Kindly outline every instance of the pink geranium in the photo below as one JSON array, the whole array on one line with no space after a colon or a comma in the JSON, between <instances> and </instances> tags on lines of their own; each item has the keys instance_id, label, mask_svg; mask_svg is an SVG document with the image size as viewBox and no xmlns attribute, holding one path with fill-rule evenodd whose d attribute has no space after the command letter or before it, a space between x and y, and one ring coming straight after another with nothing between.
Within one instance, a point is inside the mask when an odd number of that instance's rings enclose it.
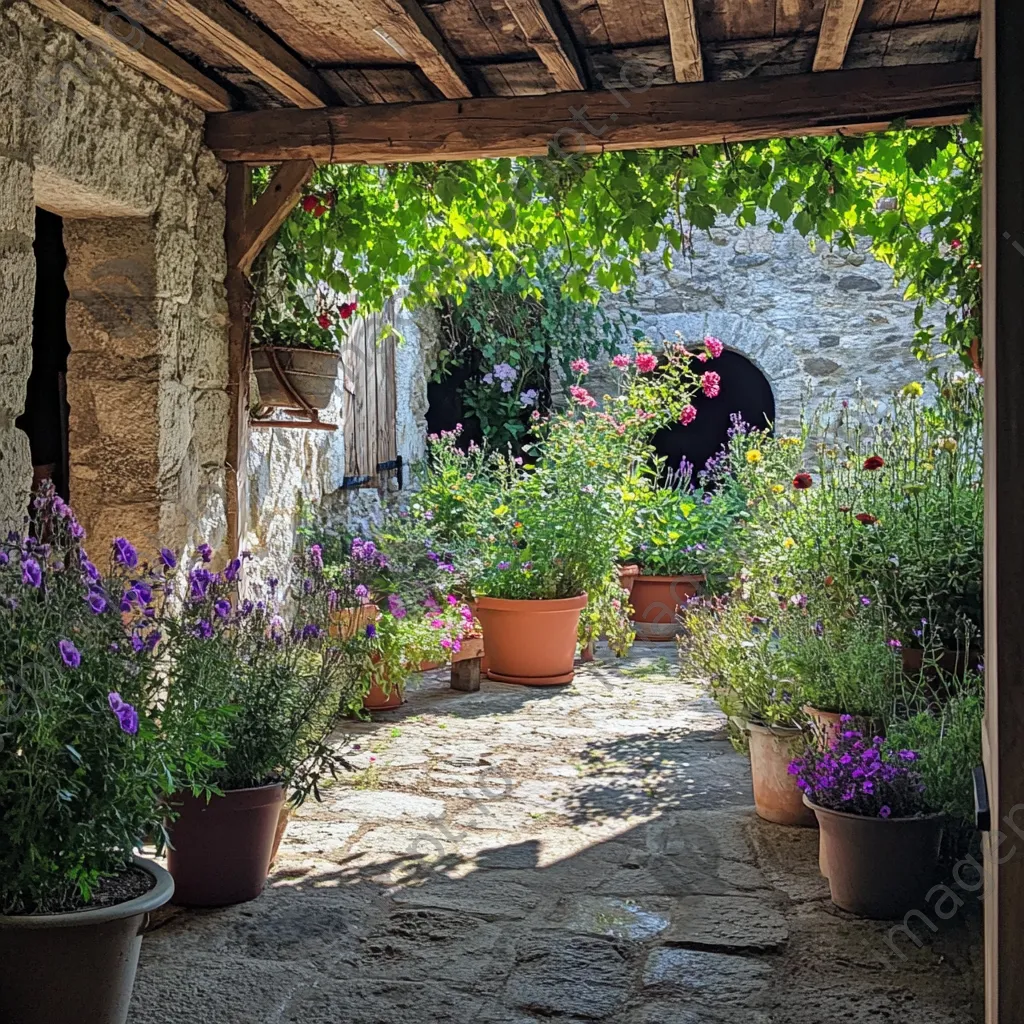
<instances>
[{"instance_id":1,"label":"pink geranium","mask_svg":"<svg viewBox=\"0 0 1024 1024\"><path fill-rule=\"evenodd\" d=\"M635 363L637 370L642 373L646 373L653 372L657 367L657 359L653 354L647 353L641 353L636 356Z\"/></svg>"},{"instance_id":2,"label":"pink geranium","mask_svg":"<svg viewBox=\"0 0 1024 1024\"><path fill-rule=\"evenodd\" d=\"M710 336L705 338L705 346L708 353L712 358L719 358L724 350L724 344L717 338Z\"/></svg>"},{"instance_id":3,"label":"pink geranium","mask_svg":"<svg viewBox=\"0 0 1024 1024\"><path fill-rule=\"evenodd\" d=\"M586 389L576 385L572 385L569 389L570 394L573 399L585 408L593 408L597 405L597 401L593 397Z\"/></svg>"},{"instance_id":4,"label":"pink geranium","mask_svg":"<svg viewBox=\"0 0 1024 1024\"><path fill-rule=\"evenodd\" d=\"M720 392L720 385L721 379L719 374L713 371L706 371L701 378L701 385L704 395L709 398L713 398L718 396Z\"/></svg>"},{"instance_id":5,"label":"pink geranium","mask_svg":"<svg viewBox=\"0 0 1024 1024\"><path fill-rule=\"evenodd\" d=\"M576 373L581 374L588 374L590 368L587 360L583 358L578 358L570 363L571 370Z\"/></svg>"},{"instance_id":6,"label":"pink geranium","mask_svg":"<svg viewBox=\"0 0 1024 1024\"><path fill-rule=\"evenodd\" d=\"M689 404L682 409L679 419L684 426L687 426L693 422L697 415L697 409L691 404Z\"/></svg>"},{"instance_id":7,"label":"pink geranium","mask_svg":"<svg viewBox=\"0 0 1024 1024\"><path fill-rule=\"evenodd\" d=\"M628 369L631 364L630 356L623 354L618 354L612 358L612 365L621 370Z\"/></svg>"}]
</instances>

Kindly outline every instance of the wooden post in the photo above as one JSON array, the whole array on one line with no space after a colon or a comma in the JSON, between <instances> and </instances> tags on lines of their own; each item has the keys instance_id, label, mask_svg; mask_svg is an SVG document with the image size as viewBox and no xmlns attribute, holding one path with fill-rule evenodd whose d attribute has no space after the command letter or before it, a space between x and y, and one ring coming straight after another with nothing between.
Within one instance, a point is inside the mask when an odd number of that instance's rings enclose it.
<instances>
[{"instance_id":1,"label":"wooden post","mask_svg":"<svg viewBox=\"0 0 1024 1024\"><path fill-rule=\"evenodd\" d=\"M992 827L985 838L985 904L986 1022L1002 1024L1020 1020L1024 1011L1024 770L1024 633L1020 623L1024 597L1024 532L1021 528L1024 488L1024 319L1021 315L1021 296L1024 292L1024 67L1019 56L1024 49L1024 8L1018 0L983 0L984 164L984 306L985 426L985 631L986 719L983 740Z\"/></svg>"}]
</instances>

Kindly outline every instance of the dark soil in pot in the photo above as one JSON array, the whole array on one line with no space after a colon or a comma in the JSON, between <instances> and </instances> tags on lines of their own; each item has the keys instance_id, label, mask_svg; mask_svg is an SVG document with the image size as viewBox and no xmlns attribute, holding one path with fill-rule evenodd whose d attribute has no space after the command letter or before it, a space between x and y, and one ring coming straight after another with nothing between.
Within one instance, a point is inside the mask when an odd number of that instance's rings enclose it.
<instances>
[{"instance_id":1,"label":"dark soil in pot","mask_svg":"<svg viewBox=\"0 0 1024 1024\"><path fill-rule=\"evenodd\" d=\"M174 904L188 906L223 906L249 901L260 895L266 881L285 792L282 785L272 785L230 791L209 801L186 794L175 796L171 802L181 815L169 826L171 846L167 854L168 868L175 881Z\"/></svg>"},{"instance_id":2,"label":"dark soil in pot","mask_svg":"<svg viewBox=\"0 0 1024 1024\"><path fill-rule=\"evenodd\" d=\"M175 885L166 871L152 862L136 859L136 869L120 878L111 880L102 887L103 904L67 913L9 916L0 916L0 961L3 973L0 982L0 1020L5 1024L126 1024L142 939L149 914L170 900Z\"/></svg>"}]
</instances>

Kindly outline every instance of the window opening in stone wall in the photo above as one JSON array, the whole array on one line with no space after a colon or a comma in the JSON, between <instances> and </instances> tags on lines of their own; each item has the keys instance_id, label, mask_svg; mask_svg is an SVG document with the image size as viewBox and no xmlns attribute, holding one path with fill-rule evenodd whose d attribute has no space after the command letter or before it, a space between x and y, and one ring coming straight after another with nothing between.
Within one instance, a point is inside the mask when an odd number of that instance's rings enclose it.
<instances>
[{"instance_id":1,"label":"window opening in stone wall","mask_svg":"<svg viewBox=\"0 0 1024 1024\"><path fill-rule=\"evenodd\" d=\"M707 398L699 390L693 400L698 416L687 426L678 424L655 433L653 443L658 455L666 458L666 470L676 473L684 457L693 467L695 477L728 440L733 416L737 413L750 428L763 429L772 425L775 418L775 402L770 383L757 367L741 354L726 349L714 362L714 369L720 376L720 394L714 398Z\"/></svg>"},{"instance_id":2,"label":"window opening in stone wall","mask_svg":"<svg viewBox=\"0 0 1024 1024\"><path fill-rule=\"evenodd\" d=\"M66 381L69 348L66 324L66 306L69 293L64 278L67 261L63 238L63 223L61 217L38 207L35 212L35 237L33 245L36 266L32 342L32 369L27 384L24 411L15 424L28 435L33 469L33 491L45 480L51 480L61 497L69 501L68 412Z\"/></svg>"}]
</instances>

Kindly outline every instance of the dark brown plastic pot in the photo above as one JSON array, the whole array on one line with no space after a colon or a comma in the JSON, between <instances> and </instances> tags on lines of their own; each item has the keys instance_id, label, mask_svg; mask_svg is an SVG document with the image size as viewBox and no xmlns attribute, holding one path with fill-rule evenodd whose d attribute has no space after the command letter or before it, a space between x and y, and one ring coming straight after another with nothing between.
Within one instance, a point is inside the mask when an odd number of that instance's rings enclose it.
<instances>
[{"instance_id":1,"label":"dark brown plastic pot","mask_svg":"<svg viewBox=\"0 0 1024 1024\"><path fill-rule=\"evenodd\" d=\"M181 815L168 827L171 844L167 857L168 868L175 881L174 904L186 906L223 906L249 901L260 895L267 878L281 809L285 795L283 785L275 785L228 791L222 796L212 796L209 802L186 793L173 797L172 804Z\"/></svg>"},{"instance_id":2,"label":"dark brown plastic pot","mask_svg":"<svg viewBox=\"0 0 1024 1024\"><path fill-rule=\"evenodd\" d=\"M175 888L171 876L154 862L136 858L135 864L155 878L155 884L147 893L121 904L63 914L0 916L0 1020L5 1024L122 1024L127 1018L142 939L151 912L168 902Z\"/></svg>"},{"instance_id":3,"label":"dark brown plastic pot","mask_svg":"<svg viewBox=\"0 0 1024 1024\"><path fill-rule=\"evenodd\" d=\"M816 824L814 814L804 806L801 792L796 785L796 778L788 773L789 763L801 753L806 738L802 730L795 728L769 727L751 722L748 727L752 778L756 813L763 819L782 825L812 827Z\"/></svg>"},{"instance_id":4,"label":"dark brown plastic pot","mask_svg":"<svg viewBox=\"0 0 1024 1024\"><path fill-rule=\"evenodd\" d=\"M632 622L637 638L646 641L673 641L679 630L678 611L680 606L696 595L705 578L701 575L679 576L646 576L641 574L634 577L630 599L633 610Z\"/></svg>"},{"instance_id":5,"label":"dark brown plastic pot","mask_svg":"<svg viewBox=\"0 0 1024 1024\"><path fill-rule=\"evenodd\" d=\"M804 796L804 804L816 814L820 830L820 866L829 879L832 902L840 908L863 917L882 920L900 919L912 909L926 907L925 898L936 879L944 820L944 815L936 814L910 818L884 818L861 816L820 807Z\"/></svg>"}]
</instances>

